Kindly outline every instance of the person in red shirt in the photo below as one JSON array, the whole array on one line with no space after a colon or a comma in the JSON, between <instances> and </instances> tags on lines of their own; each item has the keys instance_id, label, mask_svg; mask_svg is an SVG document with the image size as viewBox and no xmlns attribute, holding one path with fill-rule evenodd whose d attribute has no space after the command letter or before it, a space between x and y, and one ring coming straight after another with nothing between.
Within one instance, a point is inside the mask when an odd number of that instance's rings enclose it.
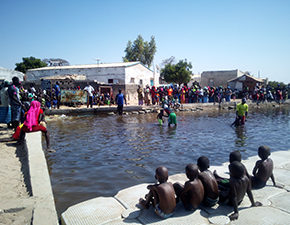
<instances>
[{"instance_id":1,"label":"person in red shirt","mask_svg":"<svg viewBox=\"0 0 290 225\"><path fill-rule=\"evenodd\" d=\"M50 147L50 143L48 131L44 125L44 116L43 111L40 106L41 106L40 102L36 101L32 101L30 107L25 116L25 120L21 129L20 136L20 138L19 136L20 141L24 139L25 135L25 133L40 131L44 134L46 139L47 149L51 148Z\"/></svg>"}]
</instances>

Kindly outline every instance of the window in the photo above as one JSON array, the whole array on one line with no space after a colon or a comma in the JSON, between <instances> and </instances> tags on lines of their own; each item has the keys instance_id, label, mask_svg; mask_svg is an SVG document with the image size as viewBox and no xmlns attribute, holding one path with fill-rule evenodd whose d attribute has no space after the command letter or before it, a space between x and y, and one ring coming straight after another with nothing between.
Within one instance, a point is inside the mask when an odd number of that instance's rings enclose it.
<instances>
[{"instance_id":1,"label":"window","mask_svg":"<svg viewBox=\"0 0 290 225\"><path fill-rule=\"evenodd\" d=\"M129 82L134 84L135 82L135 78L131 78L130 80L131 81Z\"/></svg>"},{"instance_id":2,"label":"window","mask_svg":"<svg viewBox=\"0 0 290 225\"><path fill-rule=\"evenodd\" d=\"M144 80L140 79L139 84L142 85L143 85L143 81Z\"/></svg>"},{"instance_id":3,"label":"window","mask_svg":"<svg viewBox=\"0 0 290 225\"><path fill-rule=\"evenodd\" d=\"M113 79L108 79L108 83L111 84L109 83L113 83Z\"/></svg>"}]
</instances>

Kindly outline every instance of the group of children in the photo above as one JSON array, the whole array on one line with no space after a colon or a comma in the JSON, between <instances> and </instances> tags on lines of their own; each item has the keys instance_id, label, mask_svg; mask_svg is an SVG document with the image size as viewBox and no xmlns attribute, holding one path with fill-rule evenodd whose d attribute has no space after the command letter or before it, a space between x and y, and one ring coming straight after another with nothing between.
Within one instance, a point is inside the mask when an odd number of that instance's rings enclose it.
<instances>
[{"instance_id":1,"label":"group of children","mask_svg":"<svg viewBox=\"0 0 290 225\"><path fill-rule=\"evenodd\" d=\"M269 158L270 152L270 148L266 146L260 146L258 150L258 154L261 159L257 161L253 170L253 176L249 175L246 168L241 162L241 155L239 151L230 152L229 160L230 164L229 167L230 179L220 177L214 170L213 174L209 169L209 159L204 156L199 157L196 164L188 164L185 169L186 176L189 180L183 185L177 182L173 184L167 181L168 179L168 171L166 167L159 167L156 169L155 176L159 183L157 184L148 186L149 192L145 197L145 199L141 198L139 202L142 206L148 209L152 204L156 214L163 218L167 218L173 215L177 203L181 200L185 209L188 210L194 210L201 204L207 207L211 207L218 203L221 204L227 204L233 206L234 212L229 216L230 220L238 219L238 206L242 201L246 192L251 202L251 206L260 206L263 204L254 201L253 195L251 190L261 188L265 186L268 179L271 178L273 182L274 186L276 186L273 174L273 161Z\"/></svg>"}]
</instances>

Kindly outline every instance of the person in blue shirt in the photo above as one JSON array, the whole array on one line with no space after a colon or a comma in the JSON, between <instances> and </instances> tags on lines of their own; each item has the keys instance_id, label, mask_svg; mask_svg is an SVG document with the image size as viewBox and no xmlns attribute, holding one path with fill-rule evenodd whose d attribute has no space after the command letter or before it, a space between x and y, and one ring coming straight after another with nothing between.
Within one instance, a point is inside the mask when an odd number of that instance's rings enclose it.
<instances>
[{"instance_id":1,"label":"person in blue shirt","mask_svg":"<svg viewBox=\"0 0 290 225\"><path fill-rule=\"evenodd\" d=\"M59 109L61 98L61 90L59 84L59 82L57 81L54 87L55 91L56 101L57 99L57 109Z\"/></svg>"},{"instance_id":2,"label":"person in blue shirt","mask_svg":"<svg viewBox=\"0 0 290 225\"><path fill-rule=\"evenodd\" d=\"M126 105L127 103L125 96L122 94L122 90L119 90L119 93L117 95L115 100L118 106L117 107L117 111L119 115L122 115L123 114L123 110L124 100Z\"/></svg>"}]
</instances>

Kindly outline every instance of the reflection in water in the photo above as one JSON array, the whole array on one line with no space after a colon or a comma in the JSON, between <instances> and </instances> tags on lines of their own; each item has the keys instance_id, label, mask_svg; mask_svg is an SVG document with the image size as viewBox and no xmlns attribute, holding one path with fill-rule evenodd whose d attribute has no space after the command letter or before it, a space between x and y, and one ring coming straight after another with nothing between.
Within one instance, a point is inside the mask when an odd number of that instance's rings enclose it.
<instances>
[{"instance_id":1,"label":"reflection in water","mask_svg":"<svg viewBox=\"0 0 290 225\"><path fill-rule=\"evenodd\" d=\"M245 126L237 126L239 127L235 127L235 132L237 137L235 141L236 145L236 147L245 147L246 145L246 141L247 137L246 134L246 130Z\"/></svg>"},{"instance_id":2,"label":"reflection in water","mask_svg":"<svg viewBox=\"0 0 290 225\"><path fill-rule=\"evenodd\" d=\"M242 151L243 159L256 154L259 145L267 145L274 150L290 150L290 125L289 108L285 109L270 108L264 111L251 112L247 122L244 128L231 128L230 126L235 117L234 113L200 115L190 112L177 113L178 126L167 128L167 122L161 127L157 125L156 115L152 114L121 116L97 116L60 118L48 123L48 128L51 132L51 144L56 153L46 153L57 210L59 214L72 205L88 199L100 196L113 196L120 190L138 184L148 182L154 182L154 172L156 167L163 165L167 167L170 175L177 173L183 173L185 165L189 163L196 163L198 156L205 155L210 159L211 165L218 165L228 160L229 153L234 150Z\"/></svg>"}]
</instances>

